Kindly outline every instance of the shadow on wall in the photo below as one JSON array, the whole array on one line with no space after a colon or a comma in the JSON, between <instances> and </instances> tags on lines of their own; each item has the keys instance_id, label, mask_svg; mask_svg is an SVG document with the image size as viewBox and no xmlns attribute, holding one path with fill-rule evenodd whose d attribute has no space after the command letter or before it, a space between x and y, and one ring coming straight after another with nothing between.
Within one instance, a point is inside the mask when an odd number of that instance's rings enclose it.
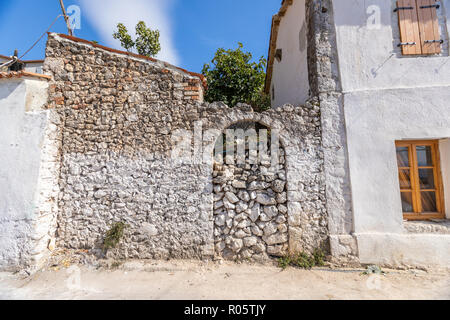
<instances>
[{"instance_id":1,"label":"shadow on wall","mask_svg":"<svg viewBox=\"0 0 450 320\"><path fill-rule=\"evenodd\" d=\"M22 83L21 81L10 81L12 80L2 81L0 79L0 100L4 100L10 97L11 95Z\"/></svg>"}]
</instances>

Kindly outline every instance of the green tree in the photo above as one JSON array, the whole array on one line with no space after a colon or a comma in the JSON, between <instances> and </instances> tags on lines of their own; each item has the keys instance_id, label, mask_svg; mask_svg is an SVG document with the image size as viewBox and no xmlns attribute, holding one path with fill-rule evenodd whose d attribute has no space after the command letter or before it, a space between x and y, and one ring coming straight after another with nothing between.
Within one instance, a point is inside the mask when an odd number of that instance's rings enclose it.
<instances>
[{"instance_id":1,"label":"green tree","mask_svg":"<svg viewBox=\"0 0 450 320\"><path fill-rule=\"evenodd\" d=\"M218 49L213 59L210 64L205 64L202 71L203 75L207 78L208 85L208 89L204 98L209 102L218 101L222 101L230 106L234 106L240 102L251 104L257 110L264 110L270 108L270 98L263 92L263 88L265 80L265 75L266 59L262 56L258 62L252 61L252 54L249 52L243 52L243 43L238 43L238 48L234 50L230 49L226 50L222 48Z\"/></svg>"},{"instance_id":2,"label":"green tree","mask_svg":"<svg viewBox=\"0 0 450 320\"><path fill-rule=\"evenodd\" d=\"M147 28L145 22L141 21L136 25L136 40L134 41L130 35L125 25L119 22L117 26L117 31L113 33L113 38L117 39L121 42L121 46L129 52L131 52L134 47L139 54L150 57L154 57L160 52L161 48L159 38L160 38L160 34L159 30L152 30L151 28Z\"/></svg>"}]
</instances>

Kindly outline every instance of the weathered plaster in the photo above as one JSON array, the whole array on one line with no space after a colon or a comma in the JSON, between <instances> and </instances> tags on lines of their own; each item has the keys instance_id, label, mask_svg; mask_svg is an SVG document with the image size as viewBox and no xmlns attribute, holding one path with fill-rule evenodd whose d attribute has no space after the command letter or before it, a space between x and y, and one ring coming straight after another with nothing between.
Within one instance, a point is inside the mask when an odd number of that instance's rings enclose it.
<instances>
[{"instance_id":1,"label":"weathered plaster","mask_svg":"<svg viewBox=\"0 0 450 320\"><path fill-rule=\"evenodd\" d=\"M450 115L448 103L450 99L450 90L444 91L440 88L421 88L421 90L412 89L400 90L383 90L383 99L377 99L381 93L377 91L369 91L345 94L345 110L349 151L349 156L355 218L355 231L359 233L364 232L374 232L401 233L403 221L399 188L397 162L395 151L395 141L413 139L440 139L450 137ZM448 162L445 152L441 155L443 163ZM449 179L444 175L444 179Z\"/></svg>"},{"instance_id":2,"label":"weathered plaster","mask_svg":"<svg viewBox=\"0 0 450 320\"><path fill-rule=\"evenodd\" d=\"M440 142L440 148L441 166L442 176L444 191L445 204L446 214L447 219L450 219L450 139L445 139Z\"/></svg>"},{"instance_id":3,"label":"weathered plaster","mask_svg":"<svg viewBox=\"0 0 450 320\"><path fill-rule=\"evenodd\" d=\"M397 89L441 86L445 87L449 85L450 64L448 54L449 41L448 34L450 0L440 0L441 6L438 10L441 18L441 38L445 41L443 45L444 54L437 56L404 57L398 54L398 49L394 45L398 31L397 19L392 17L396 1L392 0L371 0L369 1L333 1L334 16L336 27L337 50L339 55L339 65L342 82L342 91L347 92L381 89ZM366 11L371 4L380 9L380 27L368 25L370 14ZM444 15L448 23L445 24Z\"/></svg>"},{"instance_id":4,"label":"weathered plaster","mask_svg":"<svg viewBox=\"0 0 450 320\"><path fill-rule=\"evenodd\" d=\"M421 267L438 266L446 268L450 267L450 252L448 249L450 245L450 234L407 234L389 233L374 233L356 234L359 250L359 257L362 264L374 264L392 267L406 266L407 267Z\"/></svg>"},{"instance_id":5,"label":"weathered plaster","mask_svg":"<svg viewBox=\"0 0 450 320\"><path fill-rule=\"evenodd\" d=\"M307 29L305 11L306 8L304 0L294 0L292 5L288 7L286 14L281 18L276 48L282 50L282 57L281 61L275 60L273 68L272 82L270 92L272 96L272 107L276 108L287 103L298 105L304 104L310 96L308 76L307 53Z\"/></svg>"},{"instance_id":6,"label":"weathered plaster","mask_svg":"<svg viewBox=\"0 0 450 320\"><path fill-rule=\"evenodd\" d=\"M322 145L324 152L324 161L327 207L330 235L335 238L341 235L345 238L353 231L353 223L346 137L343 101L341 91L338 57L336 47L333 7L330 1L308 1L306 6L308 29L308 65L310 86L313 94L319 96L320 100L322 131ZM350 248L342 250L336 245L340 242L331 240L331 250L333 255L340 256L343 251L355 252ZM345 259L350 258L346 254Z\"/></svg>"},{"instance_id":7,"label":"weathered plaster","mask_svg":"<svg viewBox=\"0 0 450 320\"><path fill-rule=\"evenodd\" d=\"M29 266L40 259L40 255L47 244L42 245L41 240L46 236L50 237L46 227L41 233L35 229L42 223L42 214L45 210L40 192L47 192L41 187L42 179L46 169L42 167L46 160L46 153L42 147L48 144L47 136L51 121L51 112L40 109L46 102L47 82L39 80L12 79L0 81L0 107L1 111L0 124L0 148L2 152L0 156L0 184L2 188L0 195L0 268L14 270L20 267Z\"/></svg>"}]
</instances>

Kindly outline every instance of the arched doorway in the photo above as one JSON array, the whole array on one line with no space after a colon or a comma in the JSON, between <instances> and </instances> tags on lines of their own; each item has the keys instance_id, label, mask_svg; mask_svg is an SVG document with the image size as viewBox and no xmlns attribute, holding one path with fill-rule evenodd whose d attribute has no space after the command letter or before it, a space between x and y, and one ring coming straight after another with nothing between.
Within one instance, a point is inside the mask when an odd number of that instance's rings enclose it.
<instances>
[{"instance_id":1,"label":"arched doorway","mask_svg":"<svg viewBox=\"0 0 450 320\"><path fill-rule=\"evenodd\" d=\"M282 256L288 252L288 216L286 182L285 151L279 142L277 133L258 123L246 121L235 124L226 129L216 142L213 175L214 203L214 230L215 254L229 260L248 260L261 261L266 260L273 256Z\"/></svg>"}]
</instances>

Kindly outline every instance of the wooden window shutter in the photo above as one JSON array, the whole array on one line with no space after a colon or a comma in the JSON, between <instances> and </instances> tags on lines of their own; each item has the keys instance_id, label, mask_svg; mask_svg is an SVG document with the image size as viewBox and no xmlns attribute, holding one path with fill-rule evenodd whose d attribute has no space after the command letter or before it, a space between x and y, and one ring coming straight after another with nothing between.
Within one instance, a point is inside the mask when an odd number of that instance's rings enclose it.
<instances>
[{"instance_id":1,"label":"wooden window shutter","mask_svg":"<svg viewBox=\"0 0 450 320\"><path fill-rule=\"evenodd\" d=\"M403 55L418 55L422 54L422 50L421 43L418 16L416 0L398 0L397 3L401 41L402 51Z\"/></svg>"},{"instance_id":2,"label":"wooden window shutter","mask_svg":"<svg viewBox=\"0 0 450 320\"><path fill-rule=\"evenodd\" d=\"M437 54L441 53L441 43L439 31L439 23L437 15L437 5L436 0L397 0L397 10L399 19L399 23L402 51L403 55L423 55Z\"/></svg>"},{"instance_id":3,"label":"wooden window shutter","mask_svg":"<svg viewBox=\"0 0 450 320\"><path fill-rule=\"evenodd\" d=\"M421 40L422 54L437 54L441 53L441 47L439 29L439 23L437 15L436 0L417 0L417 7L419 24L420 36Z\"/></svg>"}]
</instances>

